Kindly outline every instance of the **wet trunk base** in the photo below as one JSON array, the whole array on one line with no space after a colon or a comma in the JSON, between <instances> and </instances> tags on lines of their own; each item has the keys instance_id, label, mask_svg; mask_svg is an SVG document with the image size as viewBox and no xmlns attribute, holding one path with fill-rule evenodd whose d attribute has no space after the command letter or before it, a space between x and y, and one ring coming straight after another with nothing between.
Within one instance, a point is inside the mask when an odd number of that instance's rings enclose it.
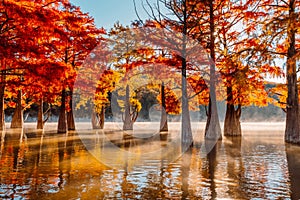
<instances>
[{"instance_id":1,"label":"wet trunk base","mask_svg":"<svg viewBox=\"0 0 300 200\"><path fill-rule=\"evenodd\" d=\"M287 108L286 128L285 131L285 142L293 144L296 144L300 145L300 129L299 118L298 107L297 109Z\"/></svg>"},{"instance_id":2,"label":"wet trunk base","mask_svg":"<svg viewBox=\"0 0 300 200\"><path fill-rule=\"evenodd\" d=\"M242 135L240 119L241 113L240 115L241 110L239 107L236 111L234 105L227 105L225 120L224 125L224 136L240 136Z\"/></svg>"},{"instance_id":3,"label":"wet trunk base","mask_svg":"<svg viewBox=\"0 0 300 200\"><path fill-rule=\"evenodd\" d=\"M210 99L208 114L207 119L205 130L205 139L216 141L218 140L222 140L222 136L221 129L219 121L218 113L217 108L216 102Z\"/></svg>"}]
</instances>

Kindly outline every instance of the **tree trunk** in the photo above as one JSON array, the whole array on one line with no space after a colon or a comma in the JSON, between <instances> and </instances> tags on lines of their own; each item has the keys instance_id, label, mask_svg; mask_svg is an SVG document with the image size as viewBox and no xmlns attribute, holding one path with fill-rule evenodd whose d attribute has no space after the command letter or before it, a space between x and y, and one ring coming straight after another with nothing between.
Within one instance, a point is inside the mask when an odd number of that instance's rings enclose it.
<instances>
[{"instance_id":1,"label":"tree trunk","mask_svg":"<svg viewBox=\"0 0 300 200\"><path fill-rule=\"evenodd\" d=\"M288 29L287 27L289 46L287 56L287 68L286 68L288 92L286 114L286 122L285 137L285 141L289 143L300 143L300 137L299 106L297 82L296 61L295 54L296 56L295 39L296 28L295 25L296 21L295 4L295 0L290 0L289 11L289 15L290 19L288 23Z\"/></svg>"},{"instance_id":2,"label":"tree trunk","mask_svg":"<svg viewBox=\"0 0 300 200\"><path fill-rule=\"evenodd\" d=\"M101 113L97 113L93 111L92 116L92 128L95 129L102 129L104 128L105 114L105 110L103 105L102 108L100 112Z\"/></svg>"},{"instance_id":3,"label":"tree trunk","mask_svg":"<svg viewBox=\"0 0 300 200\"><path fill-rule=\"evenodd\" d=\"M72 109L68 112L67 113L67 124L68 130L75 130L75 124L73 112L73 109Z\"/></svg>"},{"instance_id":4,"label":"tree trunk","mask_svg":"<svg viewBox=\"0 0 300 200\"><path fill-rule=\"evenodd\" d=\"M17 100L17 105L14 112L11 123L11 128L23 128L23 110L21 100L22 102L22 91L20 90L18 91Z\"/></svg>"},{"instance_id":5,"label":"tree trunk","mask_svg":"<svg viewBox=\"0 0 300 200\"><path fill-rule=\"evenodd\" d=\"M109 105L106 106L105 111L105 116L109 119L113 118L113 113L111 105L112 105L112 94L113 93L109 92L106 94L108 95Z\"/></svg>"},{"instance_id":6,"label":"tree trunk","mask_svg":"<svg viewBox=\"0 0 300 200\"><path fill-rule=\"evenodd\" d=\"M100 129L103 129L104 128L105 116L105 111L104 106L102 106L101 111L99 114L99 121Z\"/></svg>"},{"instance_id":7,"label":"tree trunk","mask_svg":"<svg viewBox=\"0 0 300 200\"><path fill-rule=\"evenodd\" d=\"M0 130L5 130L5 121L4 106L4 99L5 85L3 82L0 86Z\"/></svg>"},{"instance_id":8,"label":"tree trunk","mask_svg":"<svg viewBox=\"0 0 300 200\"><path fill-rule=\"evenodd\" d=\"M235 107L233 103L233 98L232 87L228 86L230 87L227 87L227 103L225 120L224 125L224 135L227 136L241 136L241 126L240 121L241 112L241 108L240 104L236 110Z\"/></svg>"},{"instance_id":9,"label":"tree trunk","mask_svg":"<svg viewBox=\"0 0 300 200\"><path fill-rule=\"evenodd\" d=\"M133 122L131 118L130 107L131 106L130 103L130 96L129 85L126 86L125 104L125 108L123 124L123 130L133 130Z\"/></svg>"},{"instance_id":10,"label":"tree trunk","mask_svg":"<svg viewBox=\"0 0 300 200\"><path fill-rule=\"evenodd\" d=\"M187 17L187 13L188 7L187 2L184 2L183 17L183 28L182 32L183 36L182 41L181 58L182 70L181 69L182 77L182 81L181 79L182 85L182 109L181 140L181 147L182 147L181 151L184 152L193 145L193 138L191 126L188 97L187 90L187 38L188 24Z\"/></svg>"},{"instance_id":11,"label":"tree trunk","mask_svg":"<svg viewBox=\"0 0 300 200\"><path fill-rule=\"evenodd\" d=\"M65 133L67 132L66 115L66 105L65 107L66 99L66 93L65 89L62 90L61 105L60 112L58 122L58 133Z\"/></svg>"},{"instance_id":12,"label":"tree trunk","mask_svg":"<svg viewBox=\"0 0 300 200\"><path fill-rule=\"evenodd\" d=\"M227 104L225 121L224 124L224 135L227 136L241 136L241 132L240 115L241 110L240 105L236 110L234 105L228 104Z\"/></svg>"},{"instance_id":13,"label":"tree trunk","mask_svg":"<svg viewBox=\"0 0 300 200\"><path fill-rule=\"evenodd\" d=\"M216 79L215 70L215 38L214 33L215 31L213 7L213 0L209 0L210 16L210 55L212 62L210 66L210 93L209 112L207 117L207 121L205 131L205 138L215 140L222 139L221 129L220 126L218 113L216 99L216 90L215 83Z\"/></svg>"},{"instance_id":14,"label":"tree trunk","mask_svg":"<svg viewBox=\"0 0 300 200\"><path fill-rule=\"evenodd\" d=\"M67 124L68 130L75 130L75 124L73 110L73 91L70 91L70 99L68 103L69 103L69 107L70 111L67 112Z\"/></svg>"},{"instance_id":15,"label":"tree trunk","mask_svg":"<svg viewBox=\"0 0 300 200\"><path fill-rule=\"evenodd\" d=\"M164 83L162 83L161 88L161 98L162 102L161 115L160 128L160 132L167 132L168 130L168 122L166 109L165 94L165 88Z\"/></svg>"},{"instance_id":16,"label":"tree trunk","mask_svg":"<svg viewBox=\"0 0 300 200\"><path fill-rule=\"evenodd\" d=\"M44 120L43 105L43 99L41 98L38 107L39 105L38 110L38 114L37 125L37 129L43 129L44 125Z\"/></svg>"}]
</instances>

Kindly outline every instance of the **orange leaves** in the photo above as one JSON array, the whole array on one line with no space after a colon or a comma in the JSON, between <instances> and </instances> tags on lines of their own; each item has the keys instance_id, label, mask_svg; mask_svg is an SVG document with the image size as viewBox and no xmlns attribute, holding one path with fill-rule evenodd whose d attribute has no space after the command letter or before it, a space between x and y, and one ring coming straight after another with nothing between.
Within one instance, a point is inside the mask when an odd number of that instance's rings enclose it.
<instances>
[{"instance_id":1,"label":"orange leaves","mask_svg":"<svg viewBox=\"0 0 300 200\"><path fill-rule=\"evenodd\" d=\"M258 46L260 42L259 39L255 38L252 38L247 41L247 42L249 46L253 47L257 47Z\"/></svg>"},{"instance_id":2,"label":"orange leaves","mask_svg":"<svg viewBox=\"0 0 300 200\"><path fill-rule=\"evenodd\" d=\"M169 114L179 114L181 111L181 105L179 97L171 88L167 87L165 89L165 96L166 108L166 112ZM161 104L162 101L161 96L162 95L158 95L157 98L158 102Z\"/></svg>"},{"instance_id":3,"label":"orange leaves","mask_svg":"<svg viewBox=\"0 0 300 200\"><path fill-rule=\"evenodd\" d=\"M268 64L266 64L262 66L261 65L260 70L261 72L274 78L281 77L284 75L282 68L278 66L272 66Z\"/></svg>"},{"instance_id":4,"label":"orange leaves","mask_svg":"<svg viewBox=\"0 0 300 200\"><path fill-rule=\"evenodd\" d=\"M288 50L288 46L287 43L282 43L284 44L281 43L279 44L277 44L276 51L277 53L281 54L286 54L287 50ZM284 58L284 56L282 55L282 56L279 57Z\"/></svg>"},{"instance_id":5,"label":"orange leaves","mask_svg":"<svg viewBox=\"0 0 300 200\"><path fill-rule=\"evenodd\" d=\"M11 108L15 108L17 104L18 103L14 102L11 101L7 103L7 106Z\"/></svg>"}]
</instances>

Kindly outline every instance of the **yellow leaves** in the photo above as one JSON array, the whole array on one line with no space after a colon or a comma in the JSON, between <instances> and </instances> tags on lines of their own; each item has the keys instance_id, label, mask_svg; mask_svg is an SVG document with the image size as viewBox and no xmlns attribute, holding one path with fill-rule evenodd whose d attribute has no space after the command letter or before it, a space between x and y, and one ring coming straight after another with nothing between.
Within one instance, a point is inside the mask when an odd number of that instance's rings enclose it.
<instances>
[{"instance_id":1,"label":"yellow leaves","mask_svg":"<svg viewBox=\"0 0 300 200\"><path fill-rule=\"evenodd\" d=\"M270 94L273 98L272 99L272 104L279 107L284 108L286 108L286 100L288 95L287 86L284 84L277 84L275 87L270 90Z\"/></svg>"},{"instance_id":2,"label":"yellow leaves","mask_svg":"<svg viewBox=\"0 0 300 200\"><path fill-rule=\"evenodd\" d=\"M130 99L130 103L134 108L135 106L136 111L139 112L141 110L142 106L138 99L132 98Z\"/></svg>"},{"instance_id":3,"label":"yellow leaves","mask_svg":"<svg viewBox=\"0 0 300 200\"><path fill-rule=\"evenodd\" d=\"M130 97L130 107L131 105L132 109L133 107L135 112L139 112L142 108L142 105L140 101L134 97ZM124 100L122 100L118 99L117 101L119 106L121 107L121 111L124 112L125 108L125 104Z\"/></svg>"},{"instance_id":4,"label":"yellow leaves","mask_svg":"<svg viewBox=\"0 0 300 200\"><path fill-rule=\"evenodd\" d=\"M260 90L254 90L250 93L248 94L247 98L249 102L249 105L253 104L253 105L261 107L264 106L268 106L268 103L272 102L271 101L271 100L268 96L265 90L258 89Z\"/></svg>"}]
</instances>

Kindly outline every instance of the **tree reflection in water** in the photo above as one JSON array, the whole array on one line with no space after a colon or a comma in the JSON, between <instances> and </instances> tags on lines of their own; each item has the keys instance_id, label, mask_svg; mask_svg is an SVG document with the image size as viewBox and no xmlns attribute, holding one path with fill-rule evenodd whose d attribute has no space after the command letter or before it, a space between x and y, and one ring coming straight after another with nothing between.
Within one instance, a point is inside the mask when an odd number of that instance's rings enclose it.
<instances>
[{"instance_id":1,"label":"tree reflection in water","mask_svg":"<svg viewBox=\"0 0 300 200\"><path fill-rule=\"evenodd\" d=\"M287 144L286 147L287 158L289 175L291 187L291 199L300 199L300 147L295 145Z\"/></svg>"},{"instance_id":2,"label":"tree reflection in water","mask_svg":"<svg viewBox=\"0 0 300 200\"><path fill-rule=\"evenodd\" d=\"M261 134L246 135L245 138L225 138L216 145L206 156L202 157L199 146L188 149L179 159L171 161L165 155L171 155L172 151L166 153L164 148L155 152L157 155L151 159L136 162L130 153L137 150L142 157L144 149L149 150L152 144L156 147L167 147L167 143L172 139L172 134L162 136L158 135L154 136L148 145L144 139L133 138L127 135L117 137L113 142L123 150L116 154L108 154L115 160L119 159L122 164L120 168L113 169L101 163L94 156L98 156L109 151L109 146L103 137L105 133L99 130L85 134L86 142L79 137L76 132L60 135L56 135L50 132L28 132L21 130L10 130L1 134L0 161L0 178L1 183L0 198L56 199L170 199L209 199L220 198L241 199L258 198L273 199L288 198L299 199L300 161L300 147L289 145L285 146L284 141L276 138L272 132L263 134L270 139L267 139Z\"/></svg>"}]
</instances>

